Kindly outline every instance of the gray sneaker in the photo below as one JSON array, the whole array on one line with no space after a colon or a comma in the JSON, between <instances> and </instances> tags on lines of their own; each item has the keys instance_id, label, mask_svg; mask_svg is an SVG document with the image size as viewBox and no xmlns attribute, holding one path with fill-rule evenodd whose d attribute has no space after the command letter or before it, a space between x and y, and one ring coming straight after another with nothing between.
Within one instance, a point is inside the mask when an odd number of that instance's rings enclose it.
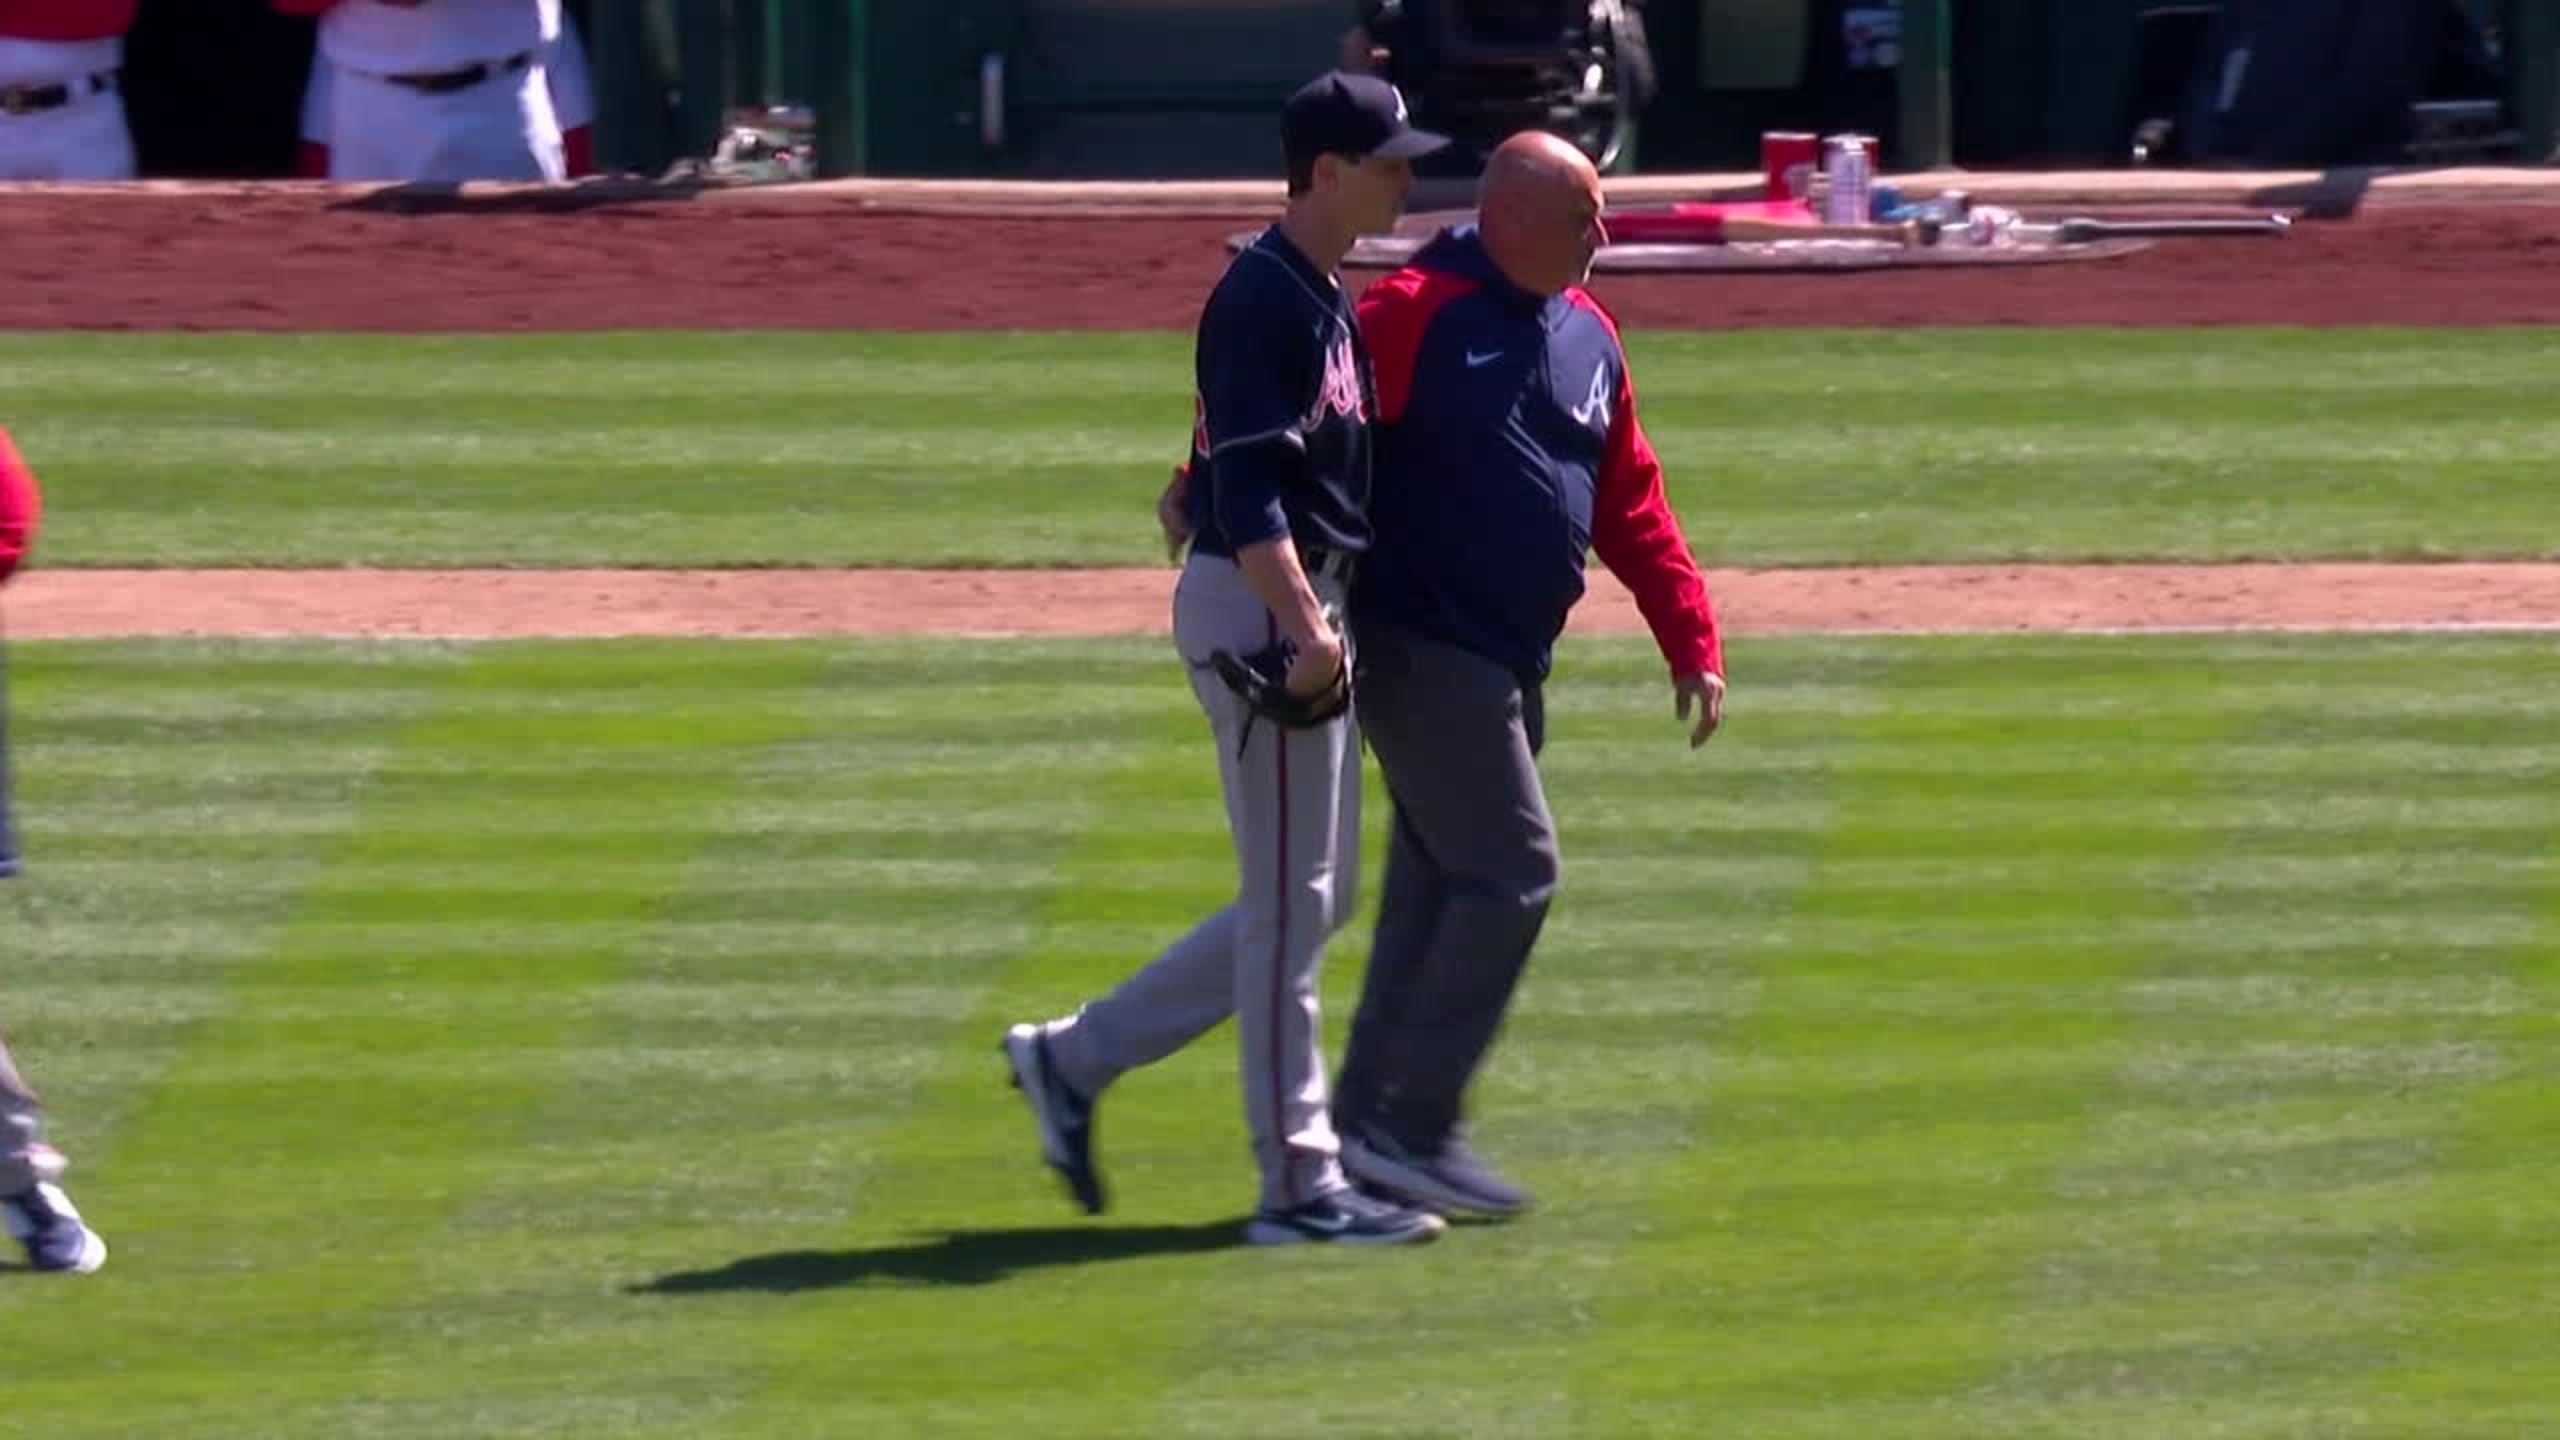
<instances>
[{"instance_id":1,"label":"gray sneaker","mask_svg":"<svg viewBox=\"0 0 2560 1440\"><path fill-rule=\"evenodd\" d=\"M1445 1230L1445 1221L1430 1212L1345 1189L1289 1209L1260 1211L1246 1224L1245 1235L1252 1244L1269 1245L1304 1243L1386 1244L1426 1243Z\"/></svg>"},{"instance_id":2,"label":"gray sneaker","mask_svg":"<svg viewBox=\"0 0 2560 1440\"><path fill-rule=\"evenodd\" d=\"M1437 1211L1505 1218L1523 1213L1533 1203L1530 1193L1500 1176L1460 1139L1454 1137L1427 1154L1408 1149L1373 1127L1342 1135L1340 1162L1346 1174L1372 1189Z\"/></svg>"}]
</instances>

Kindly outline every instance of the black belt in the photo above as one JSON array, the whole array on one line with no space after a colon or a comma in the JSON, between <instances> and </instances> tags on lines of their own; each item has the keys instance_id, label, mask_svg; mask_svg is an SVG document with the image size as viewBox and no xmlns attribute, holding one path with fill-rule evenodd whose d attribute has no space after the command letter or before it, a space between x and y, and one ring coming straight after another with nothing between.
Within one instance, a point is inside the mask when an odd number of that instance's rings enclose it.
<instances>
[{"instance_id":1,"label":"black belt","mask_svg":"<svg viewBox=\"0 0 2560 1440\"><path fill-rule=\"evenodd\" d=\"M0 87L0 114L16 116L52 110L95 94L116 89L118 72L111 70L91 74L70 82L36 86L16 86Z\"/></svg>"},{"instance_id":2,"label":"black belt","mask_svg":"<svg viewBox=\"0 0 2560 1440\"><path fill-rule=\"evenodd\" d=\"M534 52L526 50L500 61L479 63L460 69L438 72L381 75L382 80L427 94L444 94L472 88L500 74L521 70L533 62Z\"/></svg>"}]
</instances>

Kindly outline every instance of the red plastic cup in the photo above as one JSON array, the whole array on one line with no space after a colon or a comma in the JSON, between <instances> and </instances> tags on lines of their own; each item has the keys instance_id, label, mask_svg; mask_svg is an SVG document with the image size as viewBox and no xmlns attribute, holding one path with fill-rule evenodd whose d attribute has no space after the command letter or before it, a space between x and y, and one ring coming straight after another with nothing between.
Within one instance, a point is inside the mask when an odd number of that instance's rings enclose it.
<instances>
[{"instance_id":1,"label":"red plastic cup","mask_svg":"<svg viewBox=\"0 0 2560 1440\"><path fill-rule=\"evenodd\" d=\"M1764 171L1764 198L1773 201L1802 200L1810 195L1812 177L1821 164L1821 141L1818 135L1808 132L1765 132L1761 138L1761 155Z\"/></svg>"}]
</instances>

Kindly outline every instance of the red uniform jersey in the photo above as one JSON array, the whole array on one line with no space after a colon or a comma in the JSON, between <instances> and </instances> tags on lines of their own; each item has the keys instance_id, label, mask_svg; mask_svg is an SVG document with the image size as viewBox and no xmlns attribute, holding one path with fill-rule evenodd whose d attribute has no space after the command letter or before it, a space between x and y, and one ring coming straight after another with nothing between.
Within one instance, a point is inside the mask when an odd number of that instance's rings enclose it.
<instances>
[{"instance_id":1,"label":"red uniform jersey","mask_svg":"<svg viewBox=\"0 0 2560 1440\"><path fill-rule=\"evenodd\" d=\"M126 34L134 22L138 0L0 0L0 36L37 40L76 41L116 38Z\"/></svg>"},{"instance_id":2,"label":"red uniform jersey","mask_svg":"<svg viewBox=\"0 0 2560 1440\"><path fill-rule=\"evenodd\" d=\"M14 449L5 428L0 428L0 582L4 582L21 564L33 546L41 509L41 496L34 475Z\"/></svg>"}]
</instances>

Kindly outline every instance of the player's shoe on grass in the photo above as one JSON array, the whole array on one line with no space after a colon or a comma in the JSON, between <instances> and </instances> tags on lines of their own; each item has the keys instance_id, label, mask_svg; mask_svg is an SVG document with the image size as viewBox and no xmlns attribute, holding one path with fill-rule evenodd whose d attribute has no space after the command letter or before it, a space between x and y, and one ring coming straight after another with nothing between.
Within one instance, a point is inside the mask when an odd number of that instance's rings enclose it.
<instances>
[{"instance_id":1,"label":"player's shoe on grass","mask_svg":"<svg viewBox=\"0 0 2560 1440\"><path fill-rule=\"evenodd\" d=\"M100 1269L107 1257L107 1246L94 1230L90 1229L62 1190L49 1181L41 1181L28 1190L0 1198L0 1223L23 1248L30 1266L39 1271L86 1274Z\"/></svg>"},{"instance_id":2,"label":"player's shoe on grass","mask_svg":"<svg viewBox=\"0 0 2560 1440\"><path fill-rule=\"evenodd\" d=\"M1087 1214L1101 1214L1106 1207L1104 1188L1092 1157L1093 1101L1076 1093L1059 1075L1050 1055L1047 1026L1025 1023L1011 1026L1002 1043L1014 1084L1029 1105L1039 1132L1044 1161L1059 1175L1074 1199Z\"/></svg>"},{"instance_id":3,"label":"player's shoe on grass","mask_svg":"<svg viewBox=\"0 0 2560 1440\"><path fill-rule=\"evenodd\" d=\"M1530 1208L1532 1195L1495 1172L1461 1139L1453 1137L1433 1152L1422 1153L1406 1148L1375 1127L1348 1131L1342 1136L1340 1162L1347 1175L1375 1191L1440 1212L1509 1218Z\"/></svg>"},{"instance_id":4,"label":"player's shoe on grass","mask_svg":"<svg viewBox=\"0 0 2560 1440\"><path fill-rule=\"evenodd\" d=\"M1372 1244L1378 1245L1420 1243L1435 1239L1445 1228L1445 1222L1435 1214L1346 1188L1288 1210L1258 1212L1244 1227L1248 1242L1263 1245L1310 1243Z\"/></svg>"}]
</instances>

